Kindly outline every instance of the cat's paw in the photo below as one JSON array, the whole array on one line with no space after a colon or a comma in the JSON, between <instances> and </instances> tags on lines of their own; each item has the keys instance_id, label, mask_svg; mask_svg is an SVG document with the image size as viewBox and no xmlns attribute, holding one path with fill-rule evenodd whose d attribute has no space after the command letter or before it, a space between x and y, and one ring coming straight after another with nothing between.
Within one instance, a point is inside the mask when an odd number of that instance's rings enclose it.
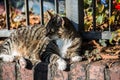
<instances>
[{"instance_id":1,"label":"cat's paw","mask_svg":"<svg viewBox=\"0 0 120 80\"><path fill-rule=\"evenodd\" d=\"M19 59L19 62L20 68L26 68L27 64L26 60L22 57Z\"/></svg>"},{"instance_id":2,"label":"cat's paw","mask_svg":"<svg viewBox=\"0 0 120 80\"><path fill-rule=\"evenodd\" d=\"M75 56L71 58L72 62L77 62L82 60L82 57L80 56Z\"/></svg>"},{"instance_id":3,"label":"cat's paw","mask_svg":"<svg viewBox=\"0 0 120 80\"><path fill-rule=\"evenodd\" d=\"M65 60L61 59L58 59L57 61L58 65L58 69L61 70L65 70L67 68L67 64Z\"/></svg>"},{"instance_id":4,"label":"cat's paw","mask_svg":"<svg viewBox=\"0 0 120 80\"><path fill-rule=\"evenodd\" d=\"M7 55L3 55L5 56L2 58L3 61L8 62L13 62L14 60L14 56Z\"/></svg>"}]
</instances>

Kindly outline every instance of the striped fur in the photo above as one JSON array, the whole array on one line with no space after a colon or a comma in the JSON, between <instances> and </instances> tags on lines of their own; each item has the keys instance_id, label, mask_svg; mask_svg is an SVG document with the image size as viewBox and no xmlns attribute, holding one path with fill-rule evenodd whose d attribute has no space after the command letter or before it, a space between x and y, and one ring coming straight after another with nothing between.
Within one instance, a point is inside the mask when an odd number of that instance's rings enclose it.
<instances>
[{"instance_id":1,"label":"striped fur","mask_svg":"<svg viewBox=\"0 0 120 80\"><path fill-rule=\"evenodd\" d=\"M41 61L48 62L54 64L56 64L60 70L65 70L67 66L67 61L66 63L65 59L70 59L72 63L73 62L80 61L81 59L81 57L79 56L81 44L81 39L76 32L75 28L74 27L70 21L65 17L59 17L61 16L54 14L56 15L51 14L48 10L48 12L50 19L45 26L38 25L36 26L18 28L15 32L12 33L10 37L3 42L4 43L0 45L0 58L2 58L4 62L5 61L9 62L16 61L20 60L20 64L23 68L26 67L27 63L26 65L25 59L29 59L33 64L33 66L36 62Z\"/></svg>"},{"instance_id":2,"label":"striped fur","mask_svg":"<svg viewBox=\"0 0 120 80\"><path fill-rule=\"evenodd\" d=\"M69 59L70 59L71 63L72 62L80 61L82 58L83 57L79 56L80 52L81 44L82 41L80 36L77 32L75 28L71 22L70 20L65 17L62 17L57 14L52 14L52 13L48 11L50 18L50 20L46 26L47 30L47 35L48 33L47 37L48 36L51 38L55 37L56 41L57 44L60 51L59 54L60 54L62 58Z\"/></svg>"},{"instance_id":3,"label":"striped fur","mask_svg":"<svg viewBox=\"0 0 120 80\"><path fill-rule=\"evenodd\" d=\"M33 64L33 66L36 62L41 61L43 61L52 63L53 62L55 63L59 58L59 56L55 54L58 54L59 52L59 51L56 44L54 40L50 39L47 37L46 36L46 28L43 26L38 25L36 26L32 26L19 28L11 34L11 36L3 42L0 46L0 58L4 59L2 60L8 62L18 61L19 60L23 62L20 63L22 68L26 67L27 63L26 65L25 59L26 59L30 60Z\"/></svg>"}]
</instances>

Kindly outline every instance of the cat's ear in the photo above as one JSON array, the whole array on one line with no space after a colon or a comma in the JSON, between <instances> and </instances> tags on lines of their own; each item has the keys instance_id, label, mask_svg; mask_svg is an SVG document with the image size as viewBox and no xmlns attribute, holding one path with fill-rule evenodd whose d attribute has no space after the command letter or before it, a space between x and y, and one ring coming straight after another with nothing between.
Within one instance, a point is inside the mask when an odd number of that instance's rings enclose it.
<instances>
[{"instance_id":1,"label":"cat's ear","mask_svg":"<svg viewBox=\"0 0 120 80\"><path fill-rule=\"evenodd\" d=\"M64 20L61 16L57 15L57 26L64 26Z\"/></svg>"},{"instance_id":2,"label":"cat's ear","mask_svg":"<svg viewBox=\"0 0 120 80\"><path fill-rule=\"evenodd\" d=\"M47 11L49 18L53 18L54 16L54 14L48 10Z\"/></svg>"}]
</instances>

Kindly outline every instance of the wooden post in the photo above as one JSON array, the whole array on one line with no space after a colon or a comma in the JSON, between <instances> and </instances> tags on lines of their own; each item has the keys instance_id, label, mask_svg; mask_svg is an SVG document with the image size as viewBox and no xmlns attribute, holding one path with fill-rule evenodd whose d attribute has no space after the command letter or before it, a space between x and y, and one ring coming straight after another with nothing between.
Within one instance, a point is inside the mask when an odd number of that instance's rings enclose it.
<instances>
[{"instance_id":1,"label":"wooden post","mask_svg":"<svg viewBox=\"0 0 120 80\"><path fill-rule=\"evenodd\" d=\"M77 31L82 32L84 27L84 9L83 11L84 7L83 1L84 2L83 0L66 0L66 16L72 21L74 25L77 30Z\"/></svg>"},{"instance_id":2,"label":"wooden post","mask_svg":"<svg viewBox=\"0 0 120 80\"><path fill-rule=\"evenodd\" d=\"M40 13L41 25L44 25L44 15L43 4L43 0L40 0Z\"/></svg>"},{"instance_id":3,"label":"wooden post","mask_svg":"<svg viewBox=\"0 0 120 80\"><path fill-rule=\"evenodd\" d=\"M9 13L10 15L9 4L9 0L4 0L6 13L6 26L9 31L10 29L10 20Z\"/></svg>"},{"instance_id":4,"label":"wooden post","mask_svg":"<svg viewBox=\"0 0 120 80\"><path fill-rule=\"evenodd\" d=\"M25 8L26 20L26 26L29 26L30 25L29 20L29 5L28 0L25 0Z\"/></svg>"}]
</instances>

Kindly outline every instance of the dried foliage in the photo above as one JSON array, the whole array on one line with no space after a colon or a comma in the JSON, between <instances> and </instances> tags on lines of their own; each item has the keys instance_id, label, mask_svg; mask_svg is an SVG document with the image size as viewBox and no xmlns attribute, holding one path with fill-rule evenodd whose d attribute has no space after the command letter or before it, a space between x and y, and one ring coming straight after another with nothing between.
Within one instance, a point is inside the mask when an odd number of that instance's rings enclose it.
<instances>
[{"instance_id":1,"label":"dried foliage","mask_svg":"<svg viewBox=\"0 0 120 80\"><path fill-rule=\"evenodd\" d=\"M119 25L120 27L120 14L119 16L120 12L119 9L120 11L120 9L116 8L117 5L118 7L118 4L117 0L111 3L113 4L112 7L113 5L112 9L112 13L110 16L109 7L108 3L109 5L109 0L95 0L96 2L96 30L98 31L102 31L109 30L110 27L112 31L116 30L120 28ZM84 0L84 11L85 15L84 20L84 26L85 24L84 29L86 31L92 31L94 27L93 24L93 16L92 18L93 14L92 16L93 12L92 5L92 0ZM119 4L120 6L120 3Z\"/></svg>"},{"instance_id":2,"label":"dried foliage","mask_svg":"<svg viewBox=\"0 0 120 80\"><path fill-rule=\"evenodd\" d=\"M5 12L2 14L0 14L0 29L4 29L6 26L6 21L5 23L6 19L6 15Z\"/></svg>"},{"instance_id":3,"label":"dried foliage","mask_svg":"<svg viewBox=\"0 0 120 80\"><path fill-rule=\"evenodd\" d=\"M23 13L19 11L17 11L13 8L11 8L10 15L10 29L15 29L19 27L26 26L26 18L25 13ZM40 19L41 21L40 16L41 15L36 15L32 13L32 11L29 12L30 16L29 14L30 25L40 24L41 23ZM2 14L0 14L0 29L2 29L6 28L6 13L5 12ZM47 16L47 12L45 12L44 15L44 22L47 22L48 18Z\"/></svg>"},{"instance_id":4,"label":"dried foliage","mask_svg":"<svg viewBox=\"0 0 120 80\"><path fill-rule=\"evenodd\" d=\"M112 33L112 37L107 42L106 44L106 40L96 41L98 40L89 41L91 42L86 45L85 44L85 48L88 44L89 46L89 48L88 49L84 49L85 57L87 59L90 61L94 61L102 59L118 59L120 54L119 47L120 49L119 41L120 43L120 14L119 16L120 12L120 1L118 0L113 0L112 5L113 3L112 8L112 13L110 16L109 11L109 1L111 0L95 0L96 2L96 27L96 31L105 31L111 29ZM84 21L84 31L89 32L87 31L92 31L94 29L93 22L93 16L92 18L93 14L92 3L93 0L84 0L84 14L85 12Z\"/></svg>"},{"instance_id":5,"label":"dried foliage","mask_svg":"<svg viewBox=\"0 0 120 80\"><path fill-rule=\"evenodd\" d=\"M120 45L112 45L114 46L110 45L106 46L101 45L100 41L94 40L90 41L87 43L86 41L85 44L83 42L83 49L82 50L84 53L85 60L86 58L89 62L94 61L100 60L104 60L113 59L111 60L115 59L119 59L120 52L119 48L120 50Z\"/></svg>"}]
</instances>

